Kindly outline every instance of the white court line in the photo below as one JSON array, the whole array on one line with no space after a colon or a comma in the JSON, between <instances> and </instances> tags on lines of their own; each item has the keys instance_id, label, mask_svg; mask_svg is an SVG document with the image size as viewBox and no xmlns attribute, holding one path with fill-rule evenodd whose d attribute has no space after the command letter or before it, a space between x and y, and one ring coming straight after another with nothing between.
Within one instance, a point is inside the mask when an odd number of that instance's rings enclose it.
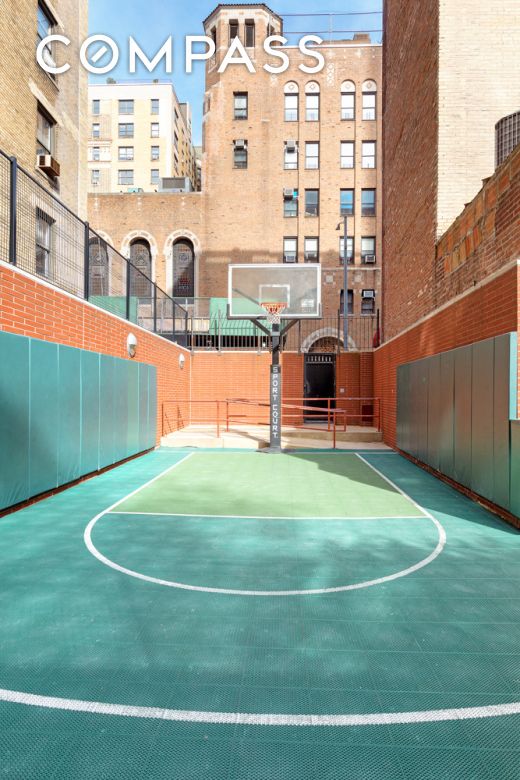
<instances>
[{"instance_id":1,"label":"white court line","mask_svg":"<svg viewBox=\"0 0 520 780\"><path fill-rule=\"evenodd\" d=\"M287 520L337 521L360 520L398 520L423 519L429 516L425 514L402 516L337 516L338 517L330 516L323 517L309 516L256 516L234 515L201 514L151 512L112 511L107 510L105 514L127 515L168 517L179 518L199 518L232 519Z\"/></svg>"},{"instance_id":2,"label":"white court line","mask_svg":"<svg viewBox=\"0 0 520 780\"><path fill-rule=\"evenodd\" d=\"M489 718L494 717L520 714L520 702L472 707L416 711L357 714L266 714L184 710L117 704L46 696L4 689L0 689L0 701L19 704L84 713L192 723L273 726L334 726L338 727L376 725L393 725Z\"/></svg>"},{"instance_id":3,"label":"white court line","mask_svg":"<svg viewBox=\"0 0 520 780\"><path fill-rule=\"evenodd\" d=\"M438 520L420 506L389 480L385 480L401 493L428 519L435 525L438 535L438 541L434 550L426 557L410 567L383 577L352 584L327 588L284 590L252 590L199 586L153 577L122 566L102 554L95 546L92 540L92 530L99 519L111 511L117 506L168 472L188 458L184 458L145 484L94 517L88 524L84 533L84 542L90 553L105 565L121 573L149 583L190 591L252 597L295 596L319 595L357 590L378 585L407 576L426 566L438 557L443 550L446 540L446 535L443 527ZM359 456L368 467L376 471L369 463Z\"/></svg>"}]
</instances>

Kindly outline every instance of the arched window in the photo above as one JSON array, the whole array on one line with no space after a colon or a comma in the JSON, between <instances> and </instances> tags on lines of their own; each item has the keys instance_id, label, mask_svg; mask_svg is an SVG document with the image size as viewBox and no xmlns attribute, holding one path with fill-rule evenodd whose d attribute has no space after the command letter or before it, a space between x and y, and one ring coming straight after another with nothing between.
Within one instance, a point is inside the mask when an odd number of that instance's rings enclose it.
<instances>
[{"instance_id":1,"label":"arched window","mask_svg":"<svg viewBox=\"0 0 520 780\"><path fill-rule=\"evenodd\" d=\"M315 81L311 81L306 84L305 89L306 113L305 117L306 121L319 121L320 105L320 88L319 83Z\"/></svg>"},{"instance_id":2,"label":"arched window","mask_svg":"<svg viewBox=\"0 0 520 780\"><path fill-rule=\"evenodd\" d=\"M89 240L89 296L105 296L109 295L109 277L108 248L106 242L99 237L95 236Z\"/></svg>"},{"instance_id":3,"label":"arched window","mask_svg":"<svg viewBox=\"0 0 520 780\"><path fill-rule=\"evenodd\" d=\"M341 88L341 120L355 120L355 90L356 90L354 82L347 80L342 83Z\"/></svg>"},{"instance_id":4,"label":"arched window","mask_svg":"<svg viewBox=\"0 0 520 780\"><path fill-rule=\"evenodd\" d=\"M193 244L187 239L182 238L175 242L172 251L173 280L172 297L187 298L194 296L194 272L195 268Z\"/></svg>"},{"instance_id":5,"label":"arched window","mask_svg":"<svg viewBox=\"0 0 520 780\"><path fill-rule=\"evenodd\" d=\"M377 85L375 81L367 80L362 84L362 116L363 120L376 120L376 109Z\"/></svg>"},{"instance_id":6,"label":"arched window","mask_svg":"<svg viewBox=\"0 0 520 780\"><path fill-rule=\"evenodd\" d=\"M131 295L140 298L152 297L152 287L151 282L152 272L151 251L149 242L145 239L139 238L133 241L130 245L130 261L137 271L132 271L131 286Z\"/></svg>"},{"instance_id":7,"label":"arched window","mask_svg":"<svg viewBox=\"0 0 520 780\"><path fill-rule=\"evenodd\" d=\"M285 121L298 121L298 117L299 113L298 109L299 101L299 88L297 82L288 82L284 88L284 117Z\"/></svg>"}]
</instances>

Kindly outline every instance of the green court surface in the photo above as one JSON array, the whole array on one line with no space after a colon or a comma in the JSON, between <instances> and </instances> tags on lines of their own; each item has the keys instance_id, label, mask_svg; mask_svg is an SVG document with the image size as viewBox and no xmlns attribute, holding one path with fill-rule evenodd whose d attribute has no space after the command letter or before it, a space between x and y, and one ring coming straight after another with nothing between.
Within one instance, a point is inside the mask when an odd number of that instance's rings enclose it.
<instances>
[{"instance_id":1,"label":"green court surface","mask_svg":"<svg viewBox=\"0 0 520 780\"><path fill-rule=\"evenodd\" d=\"M386 452L267 454L157 450L0 520L0 778L87 780L472 780L518 780L520 775L520 534L474 503L396 454Z\"/></svg>"}]
</instances>

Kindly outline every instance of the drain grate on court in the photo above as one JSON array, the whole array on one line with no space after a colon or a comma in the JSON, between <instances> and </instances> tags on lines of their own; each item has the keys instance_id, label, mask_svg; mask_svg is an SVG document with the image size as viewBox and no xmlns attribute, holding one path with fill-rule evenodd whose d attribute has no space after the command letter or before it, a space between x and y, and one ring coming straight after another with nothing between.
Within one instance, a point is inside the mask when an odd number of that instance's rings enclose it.
<instances>
[{"instance_id":1,"label":"drain grate on court","mask_svg":"<svg viewBox=\"0 0 520 780\"><path fill-rule=\"evenodd\" d=\"M253 453L193 453L158 451L0 520L0 667L1 769L7 777L276 779L353 778L473 778L516 780L520 774L520 757L515 738L520 727L519 580L520 534L394 453L354 455L317 453L275 456Z\"/></svg>"}]
</instances>

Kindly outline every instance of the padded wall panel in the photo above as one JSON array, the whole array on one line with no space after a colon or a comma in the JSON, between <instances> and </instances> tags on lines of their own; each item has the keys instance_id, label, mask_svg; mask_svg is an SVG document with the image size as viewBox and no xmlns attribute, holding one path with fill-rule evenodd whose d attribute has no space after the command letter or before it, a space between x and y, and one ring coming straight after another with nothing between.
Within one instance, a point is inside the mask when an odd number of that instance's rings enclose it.
<instances>
[{"instance_id":1,"label":"padded wall panel","mask_svg":"<svg viewBox=\"0 0 520 780\"><path fill-rule=\"evenodd\" d=\"M136 362L124 361L127 366L128 377L127 394L127 409L128 419L126 449L126 456L129 456L139 451L139 364Z\"/></svg>"},{"instance_id":2,"label":"padded wall panel","mask_svg":"<svg viewBox=\"0 0 520 780\"><path fill-rule=\"evenodd\" d=\"M29 495L34 495L54 489L59 485L58 464L58 441L61 411L58 393L58 344L35 340L30 340L30 422L29 445Z\"/></svg>"},{"instance_id":3,"label":"padded wall panel","mask_svg":"<svg viewBox=\"0 0 520 780\"><path fill-rule=\"evenodd\" d=\"M59 404L58 447L58 483L63 484L75 480L81 475L80 468L81 436L81 351L75 348L62 345L59 345L58 356L58 400Z\"/></svg>"},{"instance_id":4,"label":"padded wall panel","mask_svg":"<svg viewBox=\"0 0 520 780\"><path fill-rule=\"evenodd\" d=\"M82 350L81 355L81 419L82 423L81 454L80 461L82 474L87 474L99 469L100 407L100 354Z\"/></svg>"},{"instance_id":5,"label":"padded wall panel","mask_svg":"<svg viewBox=\"0 0 520 780\"><path fill-rule=\"evenodd\" d=\"M480 495L492 500L493 496L493 420L494 398L494 340L491 339L472 344L472 434L471 457L471 489Z\"/></svg>"},{"instance_id":6,"label":"padded wall panel","mask_svg":"<svg viewBox=\"0 0 520 780\"><path fill-rule=\"evenodd\" d=\"M0 341L3 368L0 372L0 509L26 499L29 489L29 339L0 331Z\"/></svg>"},{"instance_id":7,"label":"padded wall panel","mask_svg":"<svg viewBox=\"0 0 520 780\"><path fill-rule=\"evenodd\" d=\"M428 400L429 364L427 358L414 363L414 382L413 386L414 410L414 415L416 435L414 445L417 458L426 463L428 462Z\"/></svg>"},{"instance_id":8,"label":"padded wall panel","mask_svg":"<svg viewBox=\"0 0 520 780\"><path fill-rule=\"evenodd\" d=\"M114 463L114 358L107 355L100 355L100 429L99 452L99 467L103 468Z\"/></svg>"},{"instance_id":9,"label":"padded wall panel","mask_svg":"<svg viewBox=\"0 0 520 780\"><path fill-rule=\"evenodd\" d=\"M454 368L455 364L453 351L440 354L439 429L439 470L443 473L452 478L454 473L454 393L455 377Z\"/></svg>"},{"instance_id":10,"label":"padded wall panel","mask_svg":"<svg viewBox=\"0 0 520 780\"><path fill-rule=\"evenodd\" d=\"M147 448L149 424L149 403L148 396L149 368L147 364L140 363L138 364L139 375L138 379L139 383L139 428L138 432L139 440L139 450L143 450Z\"/></svg>"},{"instance_id":11,"label":"padded wall panel","mask_svg":"<svg viewBox=\"0 0 520 780\"><path fill-rule=\"evenodd\" d=\"M511 384L512 374L510 370L511 358L511 334L506 334L494 339L494 376L493 399L493 457L492 461L493 475L493 489L492 500L499 505L509 509L510 483L510 398L514 393Z\"/></svg>"},{"instance_id":12,"label":"padded wall panel","mask_svg":"<svg viewBox=\"0 0 520 780\"><path fill-rule=\"evenodd\" d=\"M113 361L113 416L114 420L113 431L113 456L114 462L125 459L128 455L127 446L129 418L128 411L128 402L129 362L114 358Z\"/></svg>"},{"instance_id":13,"label":"padded wall panel","mask_svg":"<svg viewBox=\"0 0 520 780\"><path fill-rule=\"evenodd\" d=\"M157 434L157 370L155 366L149 365L149 417L147 449L155 447Z\"/></svg>"},{"instance_id":14,"label":"padded wall panel","mask_svg":"<svg viewBox=\"0 0 520 780\"><path fill-rule=\"evenodd\" d=\"M454 479L464 485L471 486L471 451L472 429L472 352L471 348L463 347L453 351L454 361Z\"/></svg>"},{"instance_id":15,"label":"padded wall panel","mask_svg":"<svg viewBox=\"0 0 520 780\"><path fill-rule=\"evenodd\" d=\"M410 364L405 364L397 367L397 446L404 451L410 452Z\"/></svg>"},{"instance_id":16,"label":"padded wall panel","mask_svg":"<svg viewBox=\"0 0 520 780\"><path fill-rule=\"evenodd\" d=\"M434 469L439 470L440 462L441 424L441 411L442 407L441 398L441 359L440 355L436 355L428 360L429 375L428 376L428 411L427 418L428 422L427 443L427 463Z\"/></svg>"},{"instance_id":17,"label":"padded wall panel","mask_svg":"<svg viewBox=\"0 0 520 780\"><path fill-rule=\"evenodd\" d=\"M520 420L511 421L511 460L510 499L510 511L514 514L520 517Z\"/></svg>"}]
</instances>

